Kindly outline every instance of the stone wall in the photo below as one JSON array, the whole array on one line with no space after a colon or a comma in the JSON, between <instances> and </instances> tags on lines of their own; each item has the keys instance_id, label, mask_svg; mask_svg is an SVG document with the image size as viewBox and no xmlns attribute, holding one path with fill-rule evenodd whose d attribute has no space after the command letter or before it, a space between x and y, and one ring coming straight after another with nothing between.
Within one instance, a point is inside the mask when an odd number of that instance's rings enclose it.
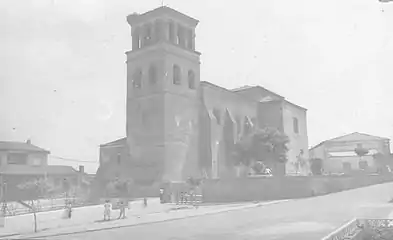
<instances>
[{"instance_id":1,"label":"stone wall","mask_svg":"<svg viewBox=\"0 0 393 240\"><path fill-rule=\"evenodd\" d=\"M393 175L363 175L361 176L325 176L305 177L301 176L271 177L245 178L241 178L221 180L207 180L203 185L203 192L204 202L230 202L253 201L259 201L285 199L303 198L331 193L388 182L393 181Z\"/></svg>"}]
</instances>

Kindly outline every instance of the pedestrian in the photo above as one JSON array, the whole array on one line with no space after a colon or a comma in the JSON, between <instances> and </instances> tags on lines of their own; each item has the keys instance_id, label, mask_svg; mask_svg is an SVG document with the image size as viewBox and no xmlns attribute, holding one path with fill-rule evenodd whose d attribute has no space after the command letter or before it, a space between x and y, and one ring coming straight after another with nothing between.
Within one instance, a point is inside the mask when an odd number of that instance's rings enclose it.
<instances>
[{"instance_id":1,"label":"pedestrian","mask_svg":"<svg viewBox=\"0 0 393 240\"><path fill-rule=\"evenodd\" d=\"M162 188L160 188L160 203L164 203L164 189Z\"/></svg>"},{"instance_id":2,"label":"pedestrian","mask_svg":"<svg viewBox=\"0 0 393 240\"><path fill-rule=\"evenodd\" d=\"M68 215L69 220L70 219L72 215L72 206L70 201L69 204L67 205Z\"/></svg>"},{"instance_id":3,"label":"pedestrian","mask_svg":"<svg viewBox=\"0 0 393 240\"><path fill-rule=\"evenodd\" d=\"M109 221L111 216L111 206L112 208L110 201L108 200L106 200L104 206L104 221Z\"/></svg>"},{"instance_id":4,"label":"pedestrian","mask_svg":"<svg viewBox=\"0 0 393 240\"><path fill-rule=\"evenodd\" d=\"M148 203L147 202L147 198L145 197L143 201L144 207L146 208Z\"/></svg>"},{"instance_id":5,"label":"pedestrian","mask_svg":"<svg viewBox=\"0 0 393 240\"><path fill-rule=\"evenodd\" d=\"M125 219L126 217L125 208L125 204L124 202L126 201L122 200L121 200L119 204L120 206L120 214L118 218L119 220L120 218Z\"/></svg>"}]
</instances>

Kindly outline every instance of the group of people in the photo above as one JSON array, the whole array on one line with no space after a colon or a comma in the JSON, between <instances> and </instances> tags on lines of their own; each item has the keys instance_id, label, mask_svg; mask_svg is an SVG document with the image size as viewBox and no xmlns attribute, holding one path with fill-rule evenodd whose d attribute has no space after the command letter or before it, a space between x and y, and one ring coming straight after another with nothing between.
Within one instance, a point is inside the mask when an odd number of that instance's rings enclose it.
<instances>
[{"instance_id":1,"label":"group of people","mask_svg":"<svg viewBox=\"0 0 393 240\"><path fill-rule=\"evenodd\" d=\"M120 208L120 213L118 219L125 219L126 217L126 208L130 209L128 202L129 201L121 200L118 202L119 210ZM110 221L111 219L111 217L112 205L110 200L106 200L104 206L104 221ZM147 207L147 200L145 197L143 200L143 206L146 207Z\"/></svg>"}]
</instances>

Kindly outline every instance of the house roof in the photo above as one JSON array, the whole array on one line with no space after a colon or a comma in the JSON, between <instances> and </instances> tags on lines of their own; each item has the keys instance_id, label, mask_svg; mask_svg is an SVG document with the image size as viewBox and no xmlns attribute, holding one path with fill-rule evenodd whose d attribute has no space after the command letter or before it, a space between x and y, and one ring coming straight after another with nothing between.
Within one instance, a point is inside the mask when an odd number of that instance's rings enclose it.
<instances>
[{"instance_id":1,"label":"house roof","mask_svg":"<svg viewBox=\"0 0 393 240\"><path fill-rule=\"evenodd\" d=\"M114 141L110 142L100 145L101 148L110 147L123 147L127 142L127 138L125 137L123 138L121 138Z\"/></svg>"},{"instance_id":2,"label":"house roof","mask_svg":"<svg viewBox=\"0 0 393 240\"><path fill-rule=\"evenodd\" d=\"M47 153L47 154L51 153L49 151L38 147L30 143L18 142L4 141L0 141L0 150L13 151L17 151L36 152Z\"/></svg>"},{"instance_id":3,"label":"house roof","mask_svg":"<svg viewBox=\"0 0 393 240\"><path fill-rule=\"evenodd\" d=\"M311 150L322 145L326 143L333 142L355 141L378 141L390 141L390 139L388 138L376 136L371 135L357 132L353 132L355 133L348 134L330 139L328 140L326 140L318 144L310 149Z\"/></svg>"},{"instance_id":4,"label":"house roof","mask_svg":"<svg viewBox=\"0 0 393 240\"><path fill-rule=\"evenodd\" d=\"M70 166L53 165L41 166L19 165L14 165L8 164L10 165L2 166L0 168L0 174L9 175L73 175L79 172Z\"/></svg>"}]
</instances>

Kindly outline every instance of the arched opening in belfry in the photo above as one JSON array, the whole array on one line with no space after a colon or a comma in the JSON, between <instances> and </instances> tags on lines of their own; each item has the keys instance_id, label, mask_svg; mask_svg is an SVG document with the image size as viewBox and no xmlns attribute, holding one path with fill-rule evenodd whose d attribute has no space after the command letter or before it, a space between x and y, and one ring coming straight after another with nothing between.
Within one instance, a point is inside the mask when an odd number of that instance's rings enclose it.
<instances>
[{"instance_id":1,"label":"arched opening in belfry","mask_svg":"<svg viewBox=\"0 0 393 240\"><path fill-rule=\"evenodd\" d=\"M143 46L147 46L151 44L152 42L152 25L149 23L144 26L145 30L145 33Z\"/></svg>"},{"instance_id":2,"label":"arched opening in belfry","mask_svg":"<svg viewBox=\"0 0 393 240\"><path fill-rule=\"evenodd\" d=\"M172 43L176 43L176 39L177 39L175 31L175 23L172 21L170 21L169 24L169 41Z\"/></svg>"},{"instance_id":3,"label":"arched opening in belfry","mask_svg":"<svg viewBox=\"0 0 393 240\"><path fill-rule=\"evenodd\" d=\"M141 29L137 28L133 31L132 36L132 49L135 50L140 49L141 47L140 30Z\"/></svg>"}]
</instances>

